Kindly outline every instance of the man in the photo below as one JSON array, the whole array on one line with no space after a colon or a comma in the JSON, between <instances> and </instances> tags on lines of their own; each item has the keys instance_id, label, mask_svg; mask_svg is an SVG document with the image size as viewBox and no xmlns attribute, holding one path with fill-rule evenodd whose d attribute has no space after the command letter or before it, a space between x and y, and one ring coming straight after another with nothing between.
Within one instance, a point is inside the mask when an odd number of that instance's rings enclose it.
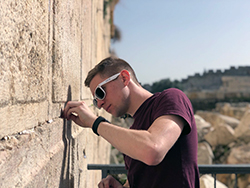
<instances>
[{"instance_id":1,"label":"man","mask_svg":"<svg viewBox=\"0 0 250 188\"><path fill-rule=\"evenodd\" d=\"M141 87L132 68L128 63L121 59L110 57L103 60L90 71L85 81L85 85L89 87L94 97L93 103L99 108L103 108L112 115L118 117L129 113L134 119L133 125L128 129L116 126L110 123L101 117L97 117L88 107L84 102L80 102L72 101L68 102L64 110L64 117L73 121L83 127L92 128L95 133L101 136L123 153L126 167L128 171L128 177L127 181L123 186L111 176L109 176L101 181L98 186L101 188L112 187L120 188L124 187L137 188L199 188L199 174L197 164L197 132L192 107L190 102L183 92L177 89L172 88L159 93L153 94Z\"/></svg>"}]
</instances>

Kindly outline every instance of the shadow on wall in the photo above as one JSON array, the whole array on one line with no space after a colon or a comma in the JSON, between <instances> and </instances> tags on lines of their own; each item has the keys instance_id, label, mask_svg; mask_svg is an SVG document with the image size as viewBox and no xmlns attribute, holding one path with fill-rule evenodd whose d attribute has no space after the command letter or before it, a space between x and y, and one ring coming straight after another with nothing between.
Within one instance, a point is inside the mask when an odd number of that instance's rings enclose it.
<instances>
[{"instance_id":1,"label":"shadow on wall","mask_svg":"<svg viewBox=\"0 0 250 188\"><path fill-rule=\"evenodd\" d=\"M66 188L73 187L73 181L70 176L70 171L71 151L72 131L72 122L71 120L67 121L65 118L63 121L63 129L62 138L64 145L63 159L62 164L60 180L60 188ZM69 85L68 89L68 93L67 100L65 104L66 105L68 101L71 101L72 99L71 86Z\"/></svg>"}]
</instances>

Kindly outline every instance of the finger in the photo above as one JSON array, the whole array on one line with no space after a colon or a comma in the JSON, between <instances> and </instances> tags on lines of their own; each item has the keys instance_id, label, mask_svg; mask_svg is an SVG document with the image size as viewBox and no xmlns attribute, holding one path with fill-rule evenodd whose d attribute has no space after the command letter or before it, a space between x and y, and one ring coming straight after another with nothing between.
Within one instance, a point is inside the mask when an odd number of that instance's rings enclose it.
<instances>
[{"instance_id":1,"label":"finger","mask_svg":"<svg viewBox=\"0 0 250 188\"><path fill-rule=\"evenodd\" d=\"M112 186L110 181L111 179L108 175L104 180L103 182L104 188L111 188L114 186Z\"/></svg>"},{"instance_id":2,"label":"finger","mask_svg":"<svg viewBox=\"0 0 250 188\"><path fill-rule=\"evenodd\" d=\"M98 188L104 188L104 185L102 180L98 185Z\"/></svg>"},{"instance_id":3,"label":"finger","mask_svg":"<svg viewBox=\"0 0 250 188\"><path fill-rule=\"evenodd\" d=\"M73 107L69 108L69 109L66 114L66 118L68 116L74 115L72 116L78 116L79 107L77 106L75 107Z\"/></svg>"},{"instance_id":4,"label":"finger","mask_svg":"<svg viewBox=\"0 0 250 188\"><path fill-rule=\"evenodd\" d=\"M85 102L72 101L68 101L63 111L63 115L66 119L69 110L72 108L79 106L83 103Z\"/></svg>"},{"instance_id":5,"label":"finger","mask_svg":"<svg viewBox=\"0 0 250 188\"><path fill-rule=\"evenodd\" d=\"M64 109L63 111L61 107L60 116L58 117L63 119L66 118L64 114ZM73 112L72 113L73 116L78 116L78 114Z\"/></svg>"},{"instance_id":6,"label":"finger","mask_svg":"<svg viewBox=\"0 0 250 188\"><path fill-rule=\"evenodd\" d=\"M99 188L110 188L111 187L110 184L110 179L107 175L107 177L103 179L102 180L98 185Z\"/></svg>"},{"instance_id":7,"label":"finger","mask_svg":"<svg viewBox=\"0 0 250 188\"><path fill-rule=\"evenodd\" d=\"M79 110L78 105L77 107L73 107L68 110L66 114L66 118L69 119L73 118L74 117L78 117L78 112Z\"/></svg>"},{"instance_id":8,"label":"finger","mask_svg":"<svg viewBox=\"0 0 250 188\"><path fill-rule=\"evenodd\" d=\"M72 120L73 121L77 124L83 127L85 127L83 125L83 121L82 123L79 117L72 114L73 115L70 115L68 120Z\"/></svg>"}]
</instances>

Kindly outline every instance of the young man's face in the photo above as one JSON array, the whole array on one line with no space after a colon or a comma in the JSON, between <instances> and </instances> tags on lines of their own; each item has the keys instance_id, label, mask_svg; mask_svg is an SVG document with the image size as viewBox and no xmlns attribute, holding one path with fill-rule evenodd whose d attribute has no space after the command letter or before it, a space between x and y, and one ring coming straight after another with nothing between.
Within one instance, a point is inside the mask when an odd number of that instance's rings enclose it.
<instances>
[{"instance_id":1,"label":"young man's face","mask_svg":"<svg viewBox=\"0 0 250 188\"><path fill-rule=\"evenodd\" d=\"M95 91L98 85L99 84L107 79L108 78L102 78L98 73L92 80L90 83L90 89L93 96L96 100L98 108L102 108L106 110L109 113L116 117L124 115L127 112L129 104L129 98L125 91L126 89L122 81L121 75L119 75L113 80L101 86L102 89L99 89L98 92L103 92L100 90L104 90L105 94L105 96L102 100L95 97Z\"/></svg>"}]
</instances>

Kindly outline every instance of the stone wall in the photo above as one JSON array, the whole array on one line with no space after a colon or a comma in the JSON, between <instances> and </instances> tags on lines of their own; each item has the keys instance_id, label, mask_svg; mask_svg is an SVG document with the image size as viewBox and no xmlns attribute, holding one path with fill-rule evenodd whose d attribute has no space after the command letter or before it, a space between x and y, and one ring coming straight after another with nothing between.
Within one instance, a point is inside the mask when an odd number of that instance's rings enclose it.
<instances>
[{"instance_id":1,"label":"stone wall","mask_svg":"<svg viewBox=\"0 0 250 188\"><path fill-rule=\"evenodd\" d=\"M213 109L216 103L221 102L244 102L242 101L250 102L250 66L240 66L237 68L233 66L223 71L219 70L214 71L212 70L207 71L202 74L196 74L193 76L189 76L188 78L181 81L183 91L184 91L191 101L193 105L195 111L198 110Z\"/></svg>"},{"instance_id":2,"label":"stone wall","mask_svg":"<svg viewBox=\"0 0 250 188\"><path fill-rule=\"evenodd\" d=\"M95 187L101 178L101 172L87 171L87 164L96 163L109 163L110 145L100 137L93 134L92 130L80 128L72 122L59 119L60 111L68 100L84 100L87 104L92 104L91 94L84 84L84 80L89 69L102 59L109 55L110 35L110 14L104 14L104 2L97 0L78 0L70 1L48 0L26 0L22 1L6 0L0 2L0 112L1 116L0 121L0 174L0 187L87 187ZM93 108L96 114L101 113L109 119L108 115ZM109 7L105 5L105 12L109 12Z\"/></svg>"},{"instance_id":3,"label":"stone wall","mask_svg":"<svg viewBox=\"0 0 250 188\"><path fill-rule=\"evenodd\" d=\"M219 70L213 71L214 70L209 70L201 75L197 73L193 76L189 76L187 79L183 79L182 81L183 87L184 90L189 92L190 91L194 92L195 91L207 90L212 91L219 89L223 84L223 77L230 78L231 76L232 80L236 77L236 81L239 77L249 77L250 75L250 66L240 66L236 68L232 66L230 69L227 69L223 71ZM250 84L247 85L250 86Z\"/></svg>"}]
</instances>

